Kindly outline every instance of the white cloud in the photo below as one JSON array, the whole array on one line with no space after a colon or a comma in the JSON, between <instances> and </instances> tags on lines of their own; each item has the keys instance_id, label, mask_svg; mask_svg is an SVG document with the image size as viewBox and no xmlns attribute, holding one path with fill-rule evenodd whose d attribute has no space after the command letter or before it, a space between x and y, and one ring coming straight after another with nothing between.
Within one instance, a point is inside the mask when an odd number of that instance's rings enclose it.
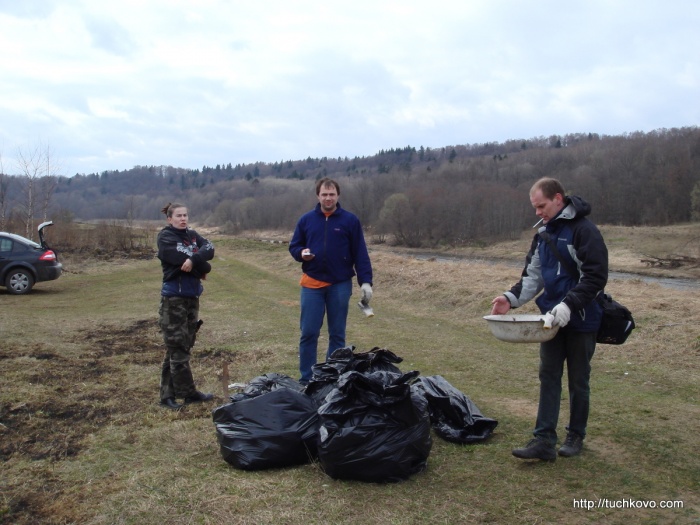
<instances>
[{"instance_id":1,"label":"white cloud","mask_svg":"<svg viewBox=\"0 0 700 525\"><path fill-rule=\"evenodd\" d=\"M333 3L308 0L246 3L217 0L128 0L119 2L0 0L0 46L7 51L0 55L0 140L6 170L14 147L28 145L43 137L62 160L67 174L129 168L134 165L170 164L182 167L327 156L372 155L378 150L408 145L436 147L575 132L620 133L699 124L698 94L700 4L692 0L671 0L663 3L595 0L573 5L548 0L532 4L506 0L406 2L380 0Z\"/></svg>"}]
</instances>

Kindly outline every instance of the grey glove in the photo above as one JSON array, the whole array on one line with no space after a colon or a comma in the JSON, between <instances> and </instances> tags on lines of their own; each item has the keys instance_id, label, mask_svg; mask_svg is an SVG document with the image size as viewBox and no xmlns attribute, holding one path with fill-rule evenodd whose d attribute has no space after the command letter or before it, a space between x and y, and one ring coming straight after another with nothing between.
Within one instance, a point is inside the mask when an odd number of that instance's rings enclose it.
<instances>
[{"instance_id":1,"label":"grey glove","mask_svg":"<svg viewBox=\"0 0 700 525\"><path fill-rule=\"evenodd\" d=\"M361 301L366 304L369 304L373 294L373 291L371 286L369 283L365 283L361 285L361 290L362 294Z\"/></svg>"},{"instance_id":2,"label":"grey glove","mask_svg":"<svg viewBox=\"0 0 700 525\"><path fill-rule=\"evenodd\" d=\"M561 302L552 309L551 313L554 317L553 324L557 326L564 327L569 323L571 312L570 308L563 302Z\"/></svg>"}]
</instances>

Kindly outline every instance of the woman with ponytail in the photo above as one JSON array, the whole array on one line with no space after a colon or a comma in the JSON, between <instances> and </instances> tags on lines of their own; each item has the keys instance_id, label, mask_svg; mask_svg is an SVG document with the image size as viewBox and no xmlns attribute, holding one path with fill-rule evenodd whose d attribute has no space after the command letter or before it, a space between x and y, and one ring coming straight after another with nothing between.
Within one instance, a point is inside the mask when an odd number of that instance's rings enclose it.
<instances>
[{"instance_id":1,"label":"woman with ponytail","mask_svg":"<svg viewBox=\"0 0 700 525\"><path fill-rule=\"evenodd\" d=\"M199 298L203 291L202 281L211 270L209 262L214 256L214 245L188 226L188 211L185 205L177 203L170 203L161 210L166 216L168 225L159 232L157 240L158 254L163 272L163 278L159 314L160 318L159 323L165 342L166 352L162 365L160 387L160 405L173 410L179 410L183 405L177 402L178 398L183 399L185 404L213 400L213 394L204 394L196 389L190 367L191 350L194 345L197 331L202 323L199 319Z\"/></svg>"}]
</instances>

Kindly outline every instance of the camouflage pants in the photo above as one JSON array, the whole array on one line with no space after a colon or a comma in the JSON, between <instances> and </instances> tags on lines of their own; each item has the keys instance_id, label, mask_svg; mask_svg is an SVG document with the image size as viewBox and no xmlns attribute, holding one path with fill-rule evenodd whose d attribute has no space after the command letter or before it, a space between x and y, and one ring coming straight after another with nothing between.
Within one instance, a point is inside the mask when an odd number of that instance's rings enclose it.
<instances>
[{"instance_id":1,"label":"camouflage pants","mask_svg":"<svg viewBox=\"0 0 700 525\"><path fill-rule=\"evenodd\" d=\"M166 348L166 353L162 364L160 388L160 395L161 401L169 398L183 398L195 394L196 390L190 366L191 350L195 343L199 306L199 298L177 297L161 297L159 312L160 319L159 323Z\"/></svg>"}]
</instances>

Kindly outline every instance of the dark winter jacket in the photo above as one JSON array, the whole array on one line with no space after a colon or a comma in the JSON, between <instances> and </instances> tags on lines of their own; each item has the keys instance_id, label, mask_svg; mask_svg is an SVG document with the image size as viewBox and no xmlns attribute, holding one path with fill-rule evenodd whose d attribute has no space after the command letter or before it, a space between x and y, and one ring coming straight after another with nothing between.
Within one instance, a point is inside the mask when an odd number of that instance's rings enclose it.
<instances>
[{"instance_id":1,"label":"dark winter jacket","mask_svg":"<svg viewBox=\"0 0 700 525\"><path fill-rule=\"evenodd\" d=\"M515 309L543 292L535 301L541 312L546 313L562 301L571 309L571 318L568 327L577 332L596 332L600 324L602 310L595 297L603 291L608 279L608 254L606 245L598 229L587 217L591 211L590 205L579 196L566 197L566 205L557 216L539 229L533 240L520 281L504 294ZM571 270L577 271L578 275L572 275L553 253L549 244L540 235L546 231Z\"/></svg>"},{"instance_id":2,"label":"dark winter jacket","mask_svg":"<svg viewBox=\"0 0 700 525\"><path fill-rule=\"evenodd\" d=\"M295 260L302 262L302 272L317 280L333 284L345 281L356 275L359 284L372 284L372 269L360 221L355 215L341 208L338 202L336 211L328 217L322 212L320 204L316 205L315 209L306 213L299 219L289 246L289 251ZM311 261L303 261L301 251L308 247L315 256Z\"/></svg>"},{"instance_id":3,"label":"dark winter jacket","mask_svg":"<svg viewBox=\"0 0 700 525\"><path fill-rule=\"evenodd\" d=\"M157 239L158 251L158 257L161 261L163 273L163 283L161 295L166 296L199 297L203 289L200 279L212 269L208 261L214 257L214 248L213 244L193 230L189 228L182 230L168 225L160 231ZM193 269L189 272L183 272L180 268L187 259L192 259Z\"/></svg>"}]
</instances>

